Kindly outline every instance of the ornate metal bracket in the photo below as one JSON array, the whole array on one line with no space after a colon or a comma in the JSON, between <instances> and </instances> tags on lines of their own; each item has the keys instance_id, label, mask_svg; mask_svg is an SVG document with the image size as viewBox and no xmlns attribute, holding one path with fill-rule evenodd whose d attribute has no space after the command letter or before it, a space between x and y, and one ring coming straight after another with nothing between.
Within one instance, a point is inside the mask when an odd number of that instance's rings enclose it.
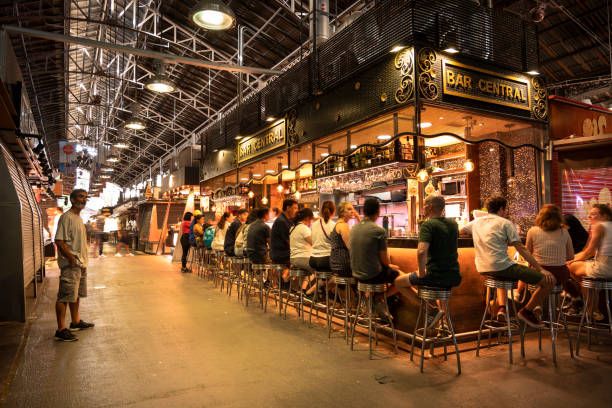
<instances>
[{"instance_id":1,"label":"ornate metal bracket","mask_svg":"<svg viewBox=\"0 0 612 408\"><path fill-rule=\"evenodd\" d=\"M533 96L532 111L533 115L536 119L543 120L547 119L548 113L547 93L545 88L544 81L539 77L534 77L531 79L531 83L533 91Z\"/></svg>"},{"instance_id":2,"label":"ornate metal bracket","mask_svg":"<svg viewBox=\"0 0 612 408\"><path fill-rule=\"evenodd\" d=\"M395 93L395 100L399 103L404 103L413 98L415 89L414 80L414 54L413 49L405 49L398 53L395 58L394 64L396 69L400 71L401 78L400 85Z\"/></svg>"},{"instance_id":3,"label":"ornate metal bracket","mask_svg":"<svg viewBox=\"0 0 612 408\"><path fill-rule=\"evenodd\" d=\"M438 86L435 81L436 75L435 70L435 66L437 59L437 54L432 48L424 48L419 50L418 55L419 79L419 85L420 95L426 99L433 100L437 99L439 95L439 91Z\"/></svg>"}]
</instances>

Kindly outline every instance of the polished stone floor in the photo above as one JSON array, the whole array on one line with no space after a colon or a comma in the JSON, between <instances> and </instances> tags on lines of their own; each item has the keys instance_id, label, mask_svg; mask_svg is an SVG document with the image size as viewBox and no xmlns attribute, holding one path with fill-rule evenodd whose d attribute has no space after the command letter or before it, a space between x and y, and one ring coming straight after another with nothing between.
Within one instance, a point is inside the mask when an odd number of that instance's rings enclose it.
<instances>
[{"instance_id":1,"label":"polished stone floor","mask_svg":"<svg viewBox=\"0 0 612 408\"><path fill-rule=\"evenodd\" d=\"M361 337L358 351L351 352L340 337L329 340L322 323L311 328L293 318L285 321L273 313L264 314L255 307L246 308L233 297L229 298L195 276L179 273L179 265L171 263L168 257L140 255L134 257L93 259L89 269L89 297L82 301L82 317L97 324L93 330L78 333L79 342L61 343L52 340L55 328L54 303L57 290L57 272L50 271L45 291L31 315L32 321L24 352L16 363L16 372L3 399L7 407L383 407L475 406L516 407L598 407L609 406L612 396L612 345L598 345L575 360L570 360L565 342L562 338L558 368L553 366L548 346L540 353L533 334L528 342L527 359L508 366L505 345L487 350L477 359L472 350L462 353L463 375L455 376L455 358L428 361L423 375L404 351L397 356L388 353L370 362Z\"/></svg>"}]
</instances>

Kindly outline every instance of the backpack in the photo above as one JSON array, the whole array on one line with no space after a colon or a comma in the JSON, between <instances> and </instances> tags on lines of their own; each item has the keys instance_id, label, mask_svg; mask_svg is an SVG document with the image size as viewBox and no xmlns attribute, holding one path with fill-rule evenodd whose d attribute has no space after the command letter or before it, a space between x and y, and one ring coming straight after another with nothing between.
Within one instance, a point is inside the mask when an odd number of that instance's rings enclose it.
<instances>
[{"instance_id":1,"label":"backpack","mask_svg":"<svg viewBox=\"0 0 612 408\"><path fill-rule=\"evenodd\" d=\"M236 257L246 256L245 250L246 244L246 240L250 224L242 224L236 234L236 238L234 246L234 253Z\"/></svg>"},{"instance_id":2,"label":"backpack","mask_svg":"<svg viewBox=\"0 0 612 408\"><path fill-rule=\"evenodd\" d=\"M211 226L208 226L204 232L204 236L203 240L205 248L211 249L215 234L215 227Z\"/></svg>"},{"instance_id":3,"label":"backpack","mask_svg":"<svg viewBox=\"0 0 612 408\"><path fill-rule=\"evenodd\" d=\"M188 236L189 242L192 246L195 246L196 244L196 238L194 232L195 221L196 220L192 221L190 225L189 232Z\"/></svg>"}]
</instances>

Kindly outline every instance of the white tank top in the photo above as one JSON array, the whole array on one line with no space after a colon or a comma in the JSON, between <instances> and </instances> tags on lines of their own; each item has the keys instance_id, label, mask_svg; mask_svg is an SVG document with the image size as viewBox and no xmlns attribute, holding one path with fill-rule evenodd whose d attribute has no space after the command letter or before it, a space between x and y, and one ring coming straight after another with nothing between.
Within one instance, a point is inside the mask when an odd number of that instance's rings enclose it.
<instances>
[{"instance_id":1,"label":"white tank top","mask_svg":"<svg viewBox=\"0 0 612 408\"><path fill-rule=\"evenodd\" d=\"M597 255L602 256L608 256L608 257L612 256L612 221L601 222L602 226L603 224L605 233L598 250Z\"/></svg>"}]
</instances>

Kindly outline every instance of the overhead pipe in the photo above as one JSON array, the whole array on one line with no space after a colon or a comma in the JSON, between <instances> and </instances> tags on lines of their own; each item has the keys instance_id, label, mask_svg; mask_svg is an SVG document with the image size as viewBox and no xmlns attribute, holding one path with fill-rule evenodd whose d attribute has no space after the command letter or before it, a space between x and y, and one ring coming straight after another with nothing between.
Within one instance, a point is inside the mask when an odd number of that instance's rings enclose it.
<instances>
[{"instance_id":1,"label":"overhead pipe","mask_svg":"<svg viewBox=\"0 0 612 408\"><path fill-rule=\"evenodd\" d=\"M146 58L156 59L169 64L183 64L223 71L255 74L274 75L280 75L281 71L263 68L253 67L248 67L232 64L226 64L170 54L149 50L139 49L122 45L66 35L51 33L44 31L12 26L2 26L3 29L8 32L65 43L75 44L95 48L99 48L129 54Z\"/></svg>"},{"instance_id":2,"label":"overhead pipe","mask_svg":"<svg viewBox=\"0 0 612 408\"><path fill-rule=\"evenodd\" d=\"M310 0L310 37L312 41L316 37L316 43L321 44L328 40L330 36L329 9L329 0Z\"/></svg>"}]
</instances>

